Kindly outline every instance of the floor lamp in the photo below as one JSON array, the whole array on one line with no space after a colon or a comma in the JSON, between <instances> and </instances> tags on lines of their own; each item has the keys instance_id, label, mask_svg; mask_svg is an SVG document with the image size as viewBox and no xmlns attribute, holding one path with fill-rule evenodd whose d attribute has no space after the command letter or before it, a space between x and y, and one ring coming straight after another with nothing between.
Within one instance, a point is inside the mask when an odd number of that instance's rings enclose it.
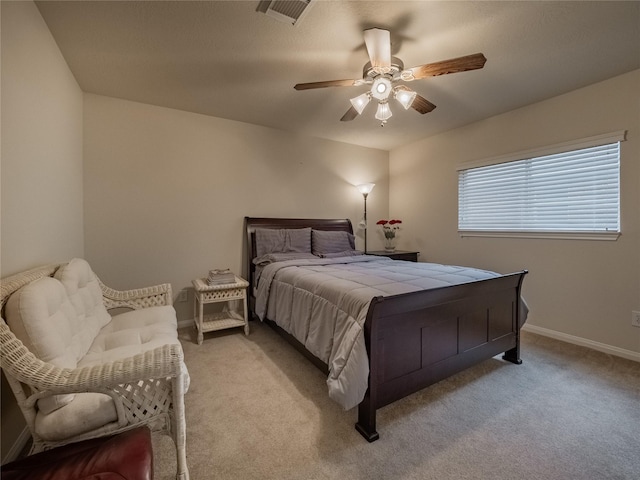
<instances>
[{"instance_id":1,"label":"floor lamp","mask_svg":"<svg viewBox=\"0 0 640 480\"><path fill-rule=\"evenodd\" d=\"M363 218L364 226L364 253L367 254L367 209L366 205L367 199L368 194L371 192L375 185L374 183L368 183L364 184L357 185L358 190L363 194L364 200L364 220Z\"/></svg>"}]
</instances>

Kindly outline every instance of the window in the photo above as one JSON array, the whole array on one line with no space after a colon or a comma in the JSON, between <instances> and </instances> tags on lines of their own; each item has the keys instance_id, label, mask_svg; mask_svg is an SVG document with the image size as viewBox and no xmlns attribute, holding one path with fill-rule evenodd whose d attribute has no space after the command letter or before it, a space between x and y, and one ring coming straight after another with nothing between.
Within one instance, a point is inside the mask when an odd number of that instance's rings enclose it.
<instances>
[{"instance_id":1,"label":"window","mask_svg":"<svg viewBox=\"0 0 640 480\"><path fill-rule=\"evenodd\" d=\"M620 142L624 140L624 131L583 140L463 166L458 169L459 197L458 229L462 236L529 236L564 238L616 239L620 232Z\"/></svg>"}]
</instances>

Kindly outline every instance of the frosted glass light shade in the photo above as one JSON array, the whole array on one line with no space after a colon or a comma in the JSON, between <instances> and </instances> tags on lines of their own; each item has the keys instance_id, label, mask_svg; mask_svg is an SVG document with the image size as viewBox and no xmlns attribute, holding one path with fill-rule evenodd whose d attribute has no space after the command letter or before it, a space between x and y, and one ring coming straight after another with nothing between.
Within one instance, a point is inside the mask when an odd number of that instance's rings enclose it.
<instances>
[{"instance_id":1,"label":"frosted glass light shade","mask_svg":"<svg viewBox=\"0 0 640 480\"><path fill-rule=\"evenodd\" d=\"M370 96L368 92L367 92L351 99L350 100L351 103L358 113L358 114L362 114L364 109L370 101Z\"/></svg>"},{"instance_id":2,"label":"frosted glass light shade","mask_svg":"<svg viewBox=\"0 0 640 480\"><path fill-rule=\"evenodd\" d=\"M377 111L375 115L375 118L384 122L385 121L389 119L392 115L392 113L389 106L387 102L382 102L378 104L378 106Z\"/></svg>"},{"instance_id":3,"label":"frosted glass light shade","mask_svg":"<svg viewBox=\"0 0 640 480\"><path fill-rule=\"evenodd\" d=\"M371 192L375 185L374 183L367 183L363 184L357 185L357 189L364 195L368 195Z\"/></svg>"},{"instance_id":4,"label":"frosted glass light shade","mask_svg":"<svg viewBox=\"0 0 640 480\"><path fill-rule=\"evenodd\" d=\"M395 97L398 102L406 109L410 108L413 102L416 97L417 93L414 91L407 89L406 90L402 89L403 90L396 90Z\"/></svg>"}]
</instances>

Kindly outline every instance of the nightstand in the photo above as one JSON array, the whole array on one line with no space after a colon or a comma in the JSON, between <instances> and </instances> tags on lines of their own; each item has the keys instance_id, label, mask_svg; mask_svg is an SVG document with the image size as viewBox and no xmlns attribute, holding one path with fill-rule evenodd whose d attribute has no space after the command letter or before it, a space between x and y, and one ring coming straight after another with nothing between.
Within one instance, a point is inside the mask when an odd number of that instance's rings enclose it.
<instances>
[{"instance_id":1,"label":"nightstand","mask_svg":"<svg viewBox=\"0 0 640 480\"><path fill-rule=\"evenodd\" d=\"M417 262L418 260L419 252L415 251L406 251L396 250L393 252L388 252L384 251L370 251L366 252L367 255L384 256L390 258L394 260L401 260Z\"/></svg>"},{"instance_id":2,"label":"nightstand","mask_svg":"<svg viewBox=\"0 0 640 480\"><path fill-rule=\"evenodd\" d=\"M235 275L235 283L215 285L209 285L205 278L199 278L192 281L194 288L194 320L196 324L198 345L203 342L203 333L237 327L244 327L245 336L249 334L248 314L246 290L249 285L247 281ZM204 304L223 303L222 311L204 315Z\"/></svg>"}]
</instances>

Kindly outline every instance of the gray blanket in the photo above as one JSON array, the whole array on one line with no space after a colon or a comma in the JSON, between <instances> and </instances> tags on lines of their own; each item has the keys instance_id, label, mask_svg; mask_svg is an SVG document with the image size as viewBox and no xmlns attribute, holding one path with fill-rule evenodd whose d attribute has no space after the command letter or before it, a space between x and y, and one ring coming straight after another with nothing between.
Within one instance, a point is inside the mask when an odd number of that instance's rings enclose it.
<instances>
[{"instance_id":1,"label":"gray blanket","mask_svg":"<svg viewBox=\"0 0 640 480\"><path fill-rule=\"evenodd\" d=\"M376 296L386 296L470 282L500 276L497 273L465 267L389 260L385 257L369 256L356 256L327 259L309 259L275 262L264 267L258 286L256 300L256 313L260 319L269 318L300 341L309 351L328 365L330 374L327 380L330 397L337 402L346 410L357 406L363 399L366 391L369 371L363 328L371 299Z\"/></svg>"}]
</instances>

